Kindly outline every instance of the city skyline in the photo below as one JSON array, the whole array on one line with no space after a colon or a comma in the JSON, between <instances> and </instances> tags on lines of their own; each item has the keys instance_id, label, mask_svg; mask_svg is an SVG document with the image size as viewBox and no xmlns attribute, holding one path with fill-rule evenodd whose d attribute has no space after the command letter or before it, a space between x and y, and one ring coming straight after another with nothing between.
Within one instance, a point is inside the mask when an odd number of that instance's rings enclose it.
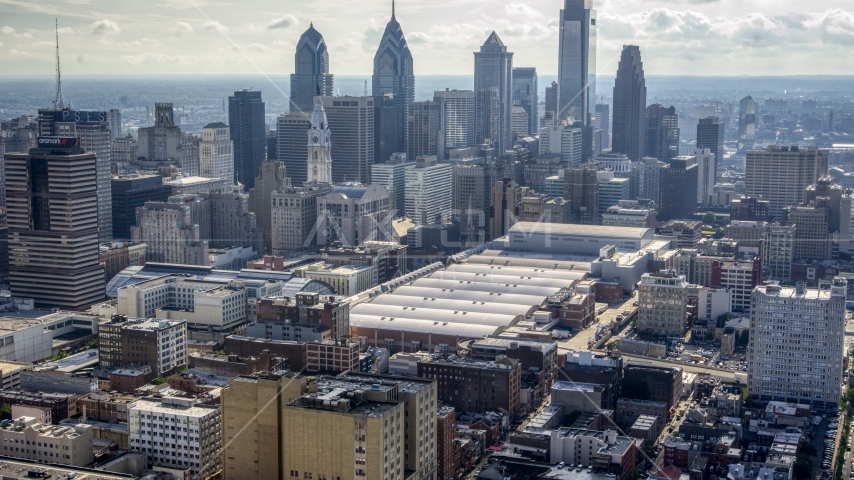
<instances>
[{"instance_id":1,"label":"city skyline","mask_svg":"<svg viewBox=\"0 0 854 480\"><path fill-rule=\"evenodd\" d=\"M244 1L239 8L227 2L208 0L170 0L154 4L114 4L100 0L70 0L39 3L2 0L0 6L5 18L0 27L0 61L8 74L47 75L54 73L53 16L59 17L63 74L99 74L236 73L282 75L293 73L293 53L300 36L312 21L328 42L331 73L342 75L368 74L391 10L391 1L356 7L340 0L302 6L298 12L271 11L255 0ZM626 0L602 0L593 3L598 13L597 74L613 74L623 44L638 44L646 53L645 69L652 75L731 75L851 74L851 67L837 60L854 39L854 12L848 12L825 0L810 2L808 13L795 1L749 3L739 0L700 2L693 0L630 2ZM473 68L471 53L494 29L517 56L519 66L536 67L541 75L556 74L561 1L545 0L506 3L495 0L469 0L453 3L454 15L448 17L447 6L420 0L397 4L397 17L406 31L418 75L469 73Z\"/></svg>"}]
</instances>

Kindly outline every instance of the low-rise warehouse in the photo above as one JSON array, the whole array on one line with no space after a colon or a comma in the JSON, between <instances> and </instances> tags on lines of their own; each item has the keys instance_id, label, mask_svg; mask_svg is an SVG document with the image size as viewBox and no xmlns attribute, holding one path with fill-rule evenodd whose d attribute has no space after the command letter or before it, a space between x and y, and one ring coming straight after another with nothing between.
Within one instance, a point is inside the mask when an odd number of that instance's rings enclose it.
<instances>
[{"instance_id":1,"label":"low-rise warehouse","mask_svg":"<svg viewBox=\"0 0 854 480\"><path fill-rule=\"evenodd\" d=\"M422 350L455 352L460 341L498 334L510 330L523 337L531 326L521 329L513 327L528 319L543 307L552 295L572 288L589 274L585 271L573 271L541 267L491 265L480 263L463 263L452 265L387 293L376 296L371 303L362 303L350 308L351 336L359 338L369 346L387 348L392 352L413 352Z\"/></svg>"}]
</instances>

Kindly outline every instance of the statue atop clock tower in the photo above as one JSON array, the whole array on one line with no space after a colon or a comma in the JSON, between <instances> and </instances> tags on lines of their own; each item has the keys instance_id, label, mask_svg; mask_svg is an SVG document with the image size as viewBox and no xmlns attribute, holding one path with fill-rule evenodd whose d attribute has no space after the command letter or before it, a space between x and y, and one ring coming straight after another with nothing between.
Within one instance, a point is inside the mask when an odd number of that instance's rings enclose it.
<instances>
[{"instance_id":1,"label":"statue atop clock tower","mask_svg":"<svg viewBox=\"0 0 854 480\"><path fill-rule=\"evenodd\" d=\"M320 97L316 97L314 108L311 118L311 126L308 132L308 140L307 179L309 183L332 183L332 166L330 132L328 128L327 119Z\"/></svg>"}]
</instances>

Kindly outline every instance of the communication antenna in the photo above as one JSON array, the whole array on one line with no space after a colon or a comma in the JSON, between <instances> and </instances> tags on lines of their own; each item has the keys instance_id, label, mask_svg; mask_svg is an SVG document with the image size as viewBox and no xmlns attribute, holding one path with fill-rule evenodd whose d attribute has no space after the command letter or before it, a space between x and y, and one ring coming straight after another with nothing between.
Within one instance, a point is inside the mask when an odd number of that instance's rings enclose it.
<instances>
[{"instance_id":1,"label":"communication antenna","mask_svg":"<svg viewBox=\"0 0 854 480\"><path fill-rule=\"evenodd\" d=\"M64 102L62 97L61 86L61 81L60 58L59 52L58 29L58 19L55 19L56 25L55 24L56 32L56 95L55 99L53 103L55 109L64 109Z\"/></svg>"}]
</instances>

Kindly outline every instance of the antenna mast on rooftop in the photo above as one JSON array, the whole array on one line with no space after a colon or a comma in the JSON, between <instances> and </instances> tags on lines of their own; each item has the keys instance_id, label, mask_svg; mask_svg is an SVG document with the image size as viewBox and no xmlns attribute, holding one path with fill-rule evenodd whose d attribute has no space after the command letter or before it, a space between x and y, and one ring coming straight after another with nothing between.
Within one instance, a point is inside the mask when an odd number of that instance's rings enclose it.
<instances>
[{"instance_id":1,"label":"antenna mast on rooftop","mask_svg":"<svg viewBox=\"0 0 854 480\"><path fill-rule=\"evenodd\" d=\"M56 25L55 24L56 34L56 95L55 99L53 103L55 109L64 109L64 102L62 97L61 86L61 81L60 58L59 52L58 29L58 19L55 19Z\"/></svg>"}]
</instances>

